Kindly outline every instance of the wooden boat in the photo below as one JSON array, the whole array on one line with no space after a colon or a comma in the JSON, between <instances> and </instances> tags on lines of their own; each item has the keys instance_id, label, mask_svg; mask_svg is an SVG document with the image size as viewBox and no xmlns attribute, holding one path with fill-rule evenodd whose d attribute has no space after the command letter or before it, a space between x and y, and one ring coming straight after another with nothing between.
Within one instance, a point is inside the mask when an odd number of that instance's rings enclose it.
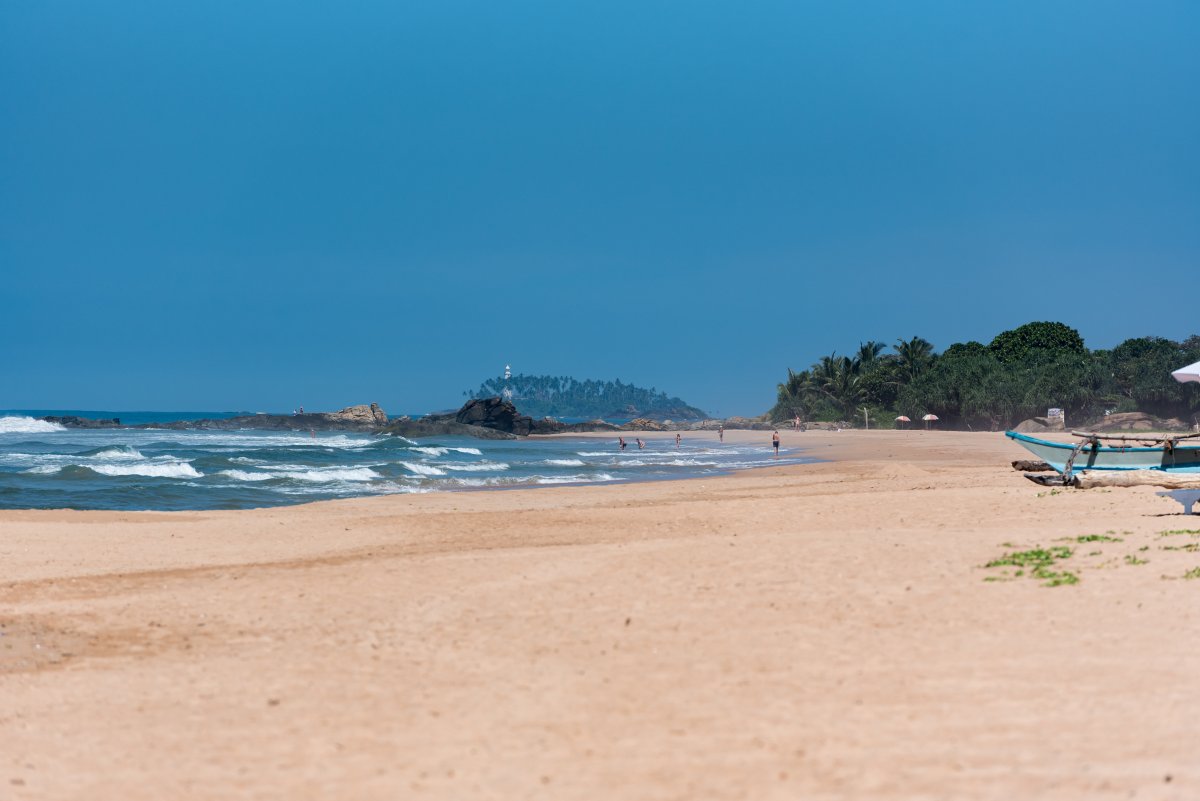
<instances>
[{"instance_id":1,"label":"wooden boat","mask_svg":"<svg viewBox=\"0 0 1200 801\"><path fill-rule=\"evenodd\" d=\"M1006 434L1067 478L1075 471L1090 470L1150 470L1200 473L1200 444L1179 444L1197 438L1200 434L1135 436L1111 435L1072 431L1072 435L1081 439L1076 443L1054 442L1040 439L1009 430Z\"/></svg>"}]
</instances>

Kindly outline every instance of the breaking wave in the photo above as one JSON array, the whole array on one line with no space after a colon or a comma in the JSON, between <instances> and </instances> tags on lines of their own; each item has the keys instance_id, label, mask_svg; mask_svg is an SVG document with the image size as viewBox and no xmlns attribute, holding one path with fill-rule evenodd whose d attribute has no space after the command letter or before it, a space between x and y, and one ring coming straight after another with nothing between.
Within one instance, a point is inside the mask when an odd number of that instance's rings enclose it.
<instances>
[{"instance_id":1,"label":"breaking wave","mask_svg":"<svg viewBox=\"0 0 1200 801\"><path fill-rule=\"evenodd\" d=\"M22 416L6 416L0 418L0 434L13 433L49 433L67 431L65 427L59 424Z\"/></svg>"},{"instance_id":2,"label":"breaking wave","mask_svg":"<svg viewBox=\"0 0 1200 801\"><path fill-rule=\"evenodd\" d=\"M108 476L139 476L163 478L201 478L204 474L199 472L188 463L184 462L168 463L110 464L85 465L87 468L97 473Z\"/></svg>"},{"instance_id":3,"label":"breaking wave","mask_svg":"<svg viewBox=\"0 0 1200 801\"><path fill-rule=\"evenodd\" d=\"M440 468L422 463L410 462L399 462L404 467L415 474L425 476L443 476L447 473Z\"/></svg>"},{"instance_id":4,"label":"breaking wave","mask_svg":"<svg viewBox=\"0 0 1200 801\"><path fill-rule=\"evenodd\" d=\"M370 468L362 467L360 468L343 468L321 469L281 472L279 476L302 481L317 482L346 481L369 481L383 477Z\"/></svg>"}]
</instances>

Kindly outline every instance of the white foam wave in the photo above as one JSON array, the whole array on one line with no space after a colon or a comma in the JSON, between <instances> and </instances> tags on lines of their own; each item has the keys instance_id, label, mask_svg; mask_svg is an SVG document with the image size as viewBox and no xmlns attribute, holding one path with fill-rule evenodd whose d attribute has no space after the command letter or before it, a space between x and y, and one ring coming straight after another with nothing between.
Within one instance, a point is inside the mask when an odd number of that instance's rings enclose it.
<instances>
[{"instance_id":1,"label":"white foam wave","mask_svg":"<svg viewBox=\"0 0 1200 801\"><path fill-rule=\"evenodd\" d=\"M0 434L13 433L46 433L66 431L67 429L62 425L24 416L6 416L0 418Z\"/></svg>"},{"instance_id":2,"label":"white foam wave","mask_svg":"<svg viewBox=\"0 0 1200 801\"><path fill-rule=\"evenodd\" d=\"M90 458L96 459L117 460L145 460L146 458L140 451L130 446L108 448L94 454Z\"/></svg>"},{"instance_id":3,"label":"white foam wave","mask_svg":"<svg viewBox=\"0 0 1200 801\"><path fill-rule=\"evenodd\" d=\"M22 471L27 474L54 474L59 472L61 468L57 465L43 465L35 467Z\"/></svg>"},{"instance_id":4,"label":"white foam wave","mask_svg":"<svg viewBox=\"0 0 1200 801\"><path fill-rule=\"evenodd\" d=\"M510 479L506 480L494 478L483 479L469 478L455 478L446 483L458 487L480 487L497 486L503 484L510 484L514 480Z\"/></svg>"},{"instance_id":5,"label":"white foam wave","mask_svg":"<svg viewBox=\"0 0 1200 801\"><path fill-rule=\"evenodd\" d=\"M460 472L481 472L502 471L510 469L510 465L506 463L491 462L463 463L442 463L437 466L439 469Z\"/></svg>"},{"instance_id":6,"label":"white foam wave","mask_svg":"<svg viewBox=\"0 0 1200 801\"><path fill-rule=\"evenodd\" d=\"M301 481L318 482L345 481L368 481L378 478L383 478L380 474L369 468L362 467L360 468L342 468L316 469L300 471L289 471L278 474L283 477Z\"/></svg>"},{"instance_id":7,"label":"white foam wave","mask_svg":"<svg viewBox=\"0 0 1200 801\"><path fill-rule=\"evenodd\" d=\"M574 466L582 466L586 463L582 460L576 459L546 459L543 463L548 465L573 467Z\"/></svg>"},{"instance_id":8,"label":"white foam wave","mask_svg":"<svg viewBox=\"0 0 1200 801\"><path fill-rule=\"evenodd\" d=\"M106 476L139 476L169 478L199 478L204 476L187 462L173 462L171 463L110 464L87 465L89 469Z\"/></svg>"},{"instance_id":9,"label":"white foam wave","mask_svg":"<svg viewBox=\"0 0 1200 801\"><path fill-rule=\"evenodd\" d=\"M410 471L419 475L430 476L442 476L446 475L446 471L434 466L420 463L408 462L400 462L400 464Z\"/></svg>"},{"instance_id":10,"label":"white foam wave","mask_svg":"<svg viewBox=\"0 0 1200 801\"><path fill-rule=\"evenodd\" d=\"M268 480L275 477L272 473L259 472L255 473L234 469L228 470L220 471L220 475L227 476L242 481L261 481Z\"/></svg>"},{"instance_id":11,"label":"white foam wave","mask_svg":"<svg viewBox=\"0 0 1200 801\"><path fill-rule=\"evenodd\" d=\"M615 448L607 451L599 451L577 452L577 455L584 456L611 456L615 453L619 453L619 449Z\"/></svg>"},{"instance_id":12,"label":"white foam wave","mask_svg":"<svg viewBox=\"0 0 1200 801\"><path fill-rule=\"evenodd\" d=\"M544 477L536 477L535 483L543 485L603 482L617 480L612 476L605 473L597 473L599 474Z\"/></svg>"},{"instance_id":13,"label":"white foam wave","mask_svg":"<svg viewBox=\"0 0 1200 801\"><path fill-rule=\"evenodd\" d=\"M428 446L413 446L408 449L414 451L430 456L436 457L445 455L451 452L455 452L469 455L482 456L482 451L476 448L470 447Z\"/></svg>"}]
</instances>

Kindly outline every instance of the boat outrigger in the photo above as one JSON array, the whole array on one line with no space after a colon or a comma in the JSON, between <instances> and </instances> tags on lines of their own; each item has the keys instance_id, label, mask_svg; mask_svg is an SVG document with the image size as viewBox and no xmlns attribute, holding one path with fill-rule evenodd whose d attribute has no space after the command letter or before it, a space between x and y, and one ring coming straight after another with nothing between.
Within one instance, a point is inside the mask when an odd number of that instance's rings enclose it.
<instances>
[{"instance_id":1,"label":"boat outrigger","mask_svg":"<svg viewBox=\"0 0 1200 801\"><path fill-rule=\"evenodd\" d=\"M1180 445L1184 441L1200 438L1200 434L1128 436L1072 431L1072 435L1081 439L1076 444L1043 440L1013 431L1008 431L1005 435L1019 443L1069 480L1074 470L1153 470L1177 473L1200 473L1200 439L1196 444Z\"/></svg>"}]
</instances>

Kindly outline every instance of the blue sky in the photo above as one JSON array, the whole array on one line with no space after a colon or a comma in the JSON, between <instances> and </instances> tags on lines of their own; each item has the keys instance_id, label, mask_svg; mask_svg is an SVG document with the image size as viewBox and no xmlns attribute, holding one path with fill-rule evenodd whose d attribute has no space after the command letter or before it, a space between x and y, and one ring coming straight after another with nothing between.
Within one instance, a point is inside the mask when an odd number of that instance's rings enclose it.
<instances>
[{"instance_id":1,"label":"blue sky","mask_svg":"<svg viewBox=\"0 0 1200 801\"><path fill-rule=\"evenodd\" d=\"M786 371L862 341L923 335L940 347L1045 318L1076 326L1093 348L1150 333L1179 339L1200 330L1193 310L1200 267L1200 6L1193 2L496 3L440 1L427 3L3 3L0 17L0 408L317 409L375 400L392 412L444 408L509 362L519 371L610 378L657 386L720 415L763 412Z\"/></svg>"}]
</instances>

